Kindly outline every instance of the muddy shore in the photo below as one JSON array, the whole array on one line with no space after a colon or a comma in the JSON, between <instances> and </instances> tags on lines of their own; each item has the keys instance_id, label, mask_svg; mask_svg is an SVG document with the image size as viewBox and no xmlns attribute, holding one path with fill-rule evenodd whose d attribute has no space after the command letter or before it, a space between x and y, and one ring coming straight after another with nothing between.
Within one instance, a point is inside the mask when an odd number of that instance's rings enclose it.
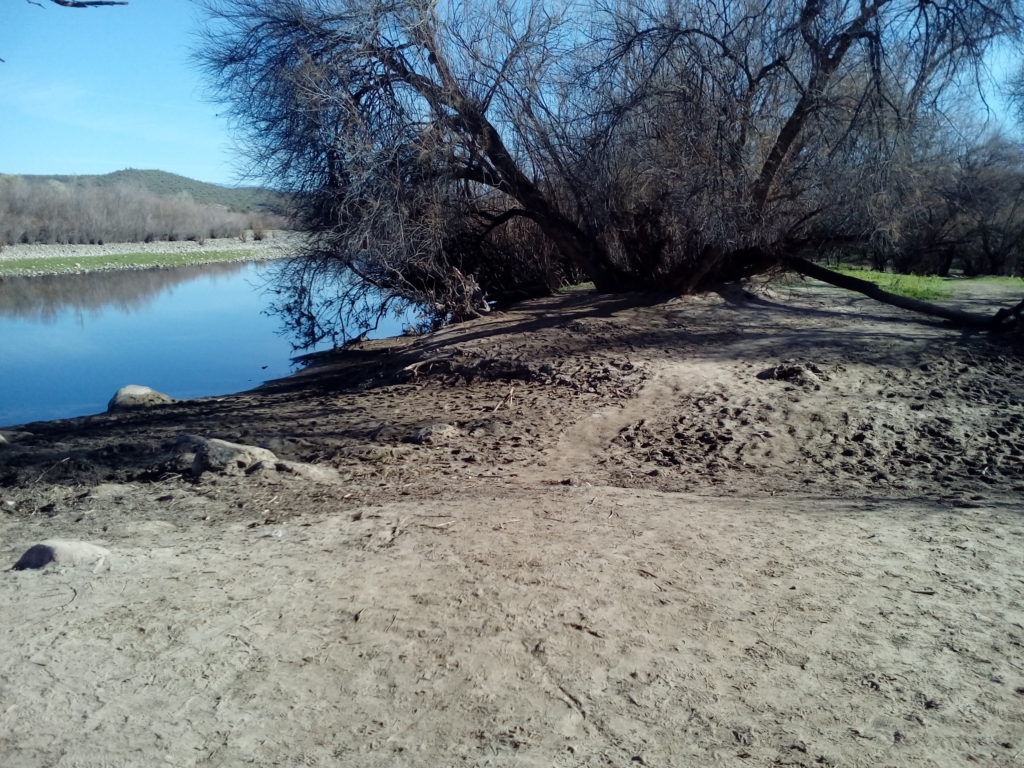
<instances>
[{"instance_id":1,"label":"muddy shore","mask_svg":"<svg viewBox=\"0 0 1024 768\"><path fill-rule=\"evenodd\" d=\"M956 331L818 284L803 283L649 304L635 298L569 293L418 338L371 342L322 358L320 366L255 391L128 412L21 426L0 449L0 564L43 539L82 539L110 550L103 562L2 573L0 761L9 766L106 764L384 766L488 765L497 766L1010 766L1024 756L1024 356L1005 341ZM263 447L275 457L243 466L205 464L186 435ZM965 307L1000 306L1014 299L993 285L959 297Z\"/></svg>"}]
</instances>

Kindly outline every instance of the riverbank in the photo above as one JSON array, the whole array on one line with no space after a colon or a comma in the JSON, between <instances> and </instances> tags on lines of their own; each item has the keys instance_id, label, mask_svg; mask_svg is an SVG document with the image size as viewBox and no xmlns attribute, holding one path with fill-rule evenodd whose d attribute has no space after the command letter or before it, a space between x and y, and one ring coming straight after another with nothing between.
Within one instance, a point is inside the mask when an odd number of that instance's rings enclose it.
<instances>
[{"instance_id":1,"label":"riverbank","mask_svg":"<svg viewBox=\"0 0 1024 768\"><path fill-rule=\"evenodd\" d=\"M249 232L244 240L237 238L210 239L203 242L193 241L160 241L145 243L71 244L33 244L0 247L0 275L19 275L26 276L81 273L125 269L142 269L156 267L170 267L226 261L258 261L289 257L302 241L304 234L276 229L257 241Z\"/></svg>"},{"instance_id":2,"label":"riverbank","mask_svg":"<svg viewBox=\"0 0 1024 768\"><path fill-rule=\"evenodd\" d=\"M251 392L22 427L0 449L0 563L13 564L29 546L45 539L85 540L110 551L92 564L0 573L0 691L0 761L13 768L103 758L118 764L406 765L891 766L1011 765L1024 751L1024 587L1019 568L1024 531L1024 361L1018 348L980 334L970 335L814 282L646 305L637 298L564 294L419 337L362 343L321 358L319 366ZM214 461L210 437L263 448L242 460ZM993 309L1008 302L997 287L976 286L964 307Z\"/></svg>"}]
</instances>

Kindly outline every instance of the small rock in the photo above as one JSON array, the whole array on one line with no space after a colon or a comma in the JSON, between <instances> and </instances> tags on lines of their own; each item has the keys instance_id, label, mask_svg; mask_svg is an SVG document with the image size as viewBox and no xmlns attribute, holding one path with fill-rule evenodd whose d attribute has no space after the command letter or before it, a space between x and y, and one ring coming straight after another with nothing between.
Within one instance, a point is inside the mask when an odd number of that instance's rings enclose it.
<instances>
[{"instance_id":1,"label":"small rock","mask_svg":"<svg viewBox=\"0 0 1024 768\"><path fill-rule=\"evenodd\" d=\"M175 402L172 397L145 386L135 385L128 385L119 389L108 403L107 412L111 412L128 409L148 407Z\"/></svg>"},{"instance_id":2,"label":"small rock","mask_svg":"<svg viewBox=\"0 0 1024 768\"><path fill-rule=\"evenodd\" d=\"M459 428L449 424L434 424L422 428L413 433L411 437L412 442L420 444L442 444L462 436L463 432Z\"/></svg>"},{"instance_id":3,"label":"small rock","mask_svg":"<svg viewBox=\"0 0 1024 768\"><path fill-rule=\"evenodd\" d=\"M762 371L755 376L760 380L777 380L786 382L810 389L817 390L821 388L821 382L828 379L818 367L812 364L782 364Z\"/></svg>"},{"instance_id":4,"label":"small rock","mask_svg":"<svg viewBox=\"0 0 1024 768\"><path fill-rule=\"evenodd\" d=\"M87 493L87 498L96 501L105 501L122 498L129 494L132 490L131 486L122 484L108 483L104 483L91 488Z\"/></svg>"},{"instance_id":5,"label":"small rock","mask_svg":"<svg viewBox=\"0 0 1024 768\"><path fill-rule=\"evenodd\" d=\"M80 565L84 564L101 566L105 563L110 554L109 550L90 543L79 541L46 540L29 548L13 566L13 570L40 569L51 563L62 565Z\"/></svg>"}]
</instances>

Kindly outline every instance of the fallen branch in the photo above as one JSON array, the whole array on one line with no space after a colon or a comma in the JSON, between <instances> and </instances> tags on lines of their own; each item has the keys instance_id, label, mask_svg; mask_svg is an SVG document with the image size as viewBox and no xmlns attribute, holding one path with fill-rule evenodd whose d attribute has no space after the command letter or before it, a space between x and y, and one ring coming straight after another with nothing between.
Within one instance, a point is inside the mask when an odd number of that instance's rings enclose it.
<instances>
[{"instance_id":1,"label":"fallen branch","mask_svg":"<svg viewBox=\"0 0 1024 768\"><path fill-rule=\"evenodd\" d=\"M412 363L402 368L402 372L408 374L413 378L418 378L422 368L443 362L449 362L453 359L453 354L444 354Z\"/></svg>"},{"instance_id":2,"label":"fallen branch","mask_svg":"<svg viewBox=\"0 0 1024 768\"><path fill-rule=\"evenodd\" d=\"M981 330L1002 331L1014 329L1021 324L1024 301L1013 307L1001 309L992 316L967 311L903 296L886 291L869 281L836 272L799 257L787 257L783 262L785 266L798 273L847 290L855 291L878 301L922 314L947 320L959 327Z\"/></svg>"}]
</instances>

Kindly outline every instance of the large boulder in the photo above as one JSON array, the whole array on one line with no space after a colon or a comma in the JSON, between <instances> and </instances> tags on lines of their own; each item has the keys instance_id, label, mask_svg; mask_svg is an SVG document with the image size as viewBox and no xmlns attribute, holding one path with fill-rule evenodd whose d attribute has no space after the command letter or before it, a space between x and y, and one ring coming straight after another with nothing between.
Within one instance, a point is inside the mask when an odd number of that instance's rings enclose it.
<instances>
[{"instance_id":1,"label":"large boulder","mask_svg":"<svg viewBox=\"0 0 1024 768\"><path fill-rule=\"evenodd\" d=\"M145 386L135 385L128 385L119 389L108 403L107 412L149 407L156 405L166 404L175 402L172 397Z\"/></svg>"},{"instance_id":2,"label":"large boulder","mask_svg":"<svg viewBox=\"0 0 1024 768\"><path fill-rule=\"evenodd\" d=\"M13 570L40 569L51 563L62 565L93 565L100 567L107 563L110 551L102 547L82 541L70 541L51 539L36 544L29 548L13 566Z\"/></svg>"},{"instance_id":3,"label":"large boulder","mask_svg":"<svg viewBox=\"0 0 1024 768\"><path fill-rule=\"evenodd\" d=\"M337 471L332 468L300 462L278 461L276 465L277 471L294 475L310 482L323 485L333 485L341 482L341 477Z\"/></svg>"},{"instance_id":4,"label":"large boulder","mask_svg":"<svg viewBox=\"0 0 1024 768\"><path fill-rule=\"evenodd\" d=\"M162 471L189 473L198 478L207 472L231 475L293 476L316 484L333 485L341 482L341 477L333 468L280 459L275 453L268 448L230 442L225 440L192 435L182 435L175 441L171 455L159 466ZM271 441L275 445L286 445L281 441Z\"/></svg>"},{"instance_id":5,"label":"large boulder","mask_svg":"<svg viewBox=\"0 0 1024 768\"><path fill-rule=\"evenodd\" d=\"M176 442L175 451L180 457L191 457L191 469L194 475L198 476L207 471L229 474L241 474L255 469L259 465L269 469L274 469L278 461L277 456L272 452L264 448L230 442L225 440L188 435L184 435Z\"/></svg>"}]
</instances>

